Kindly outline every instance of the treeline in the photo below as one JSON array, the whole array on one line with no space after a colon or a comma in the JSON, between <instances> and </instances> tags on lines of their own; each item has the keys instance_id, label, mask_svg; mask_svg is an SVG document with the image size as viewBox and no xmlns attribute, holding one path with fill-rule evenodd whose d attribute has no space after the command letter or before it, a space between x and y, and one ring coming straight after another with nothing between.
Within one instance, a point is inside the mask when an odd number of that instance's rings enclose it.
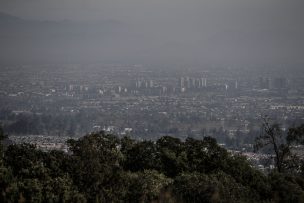
<instances>
[{"instance_id":1,"label":"treeline","mask_svg":"<svg viewBox=\"0 0 304 203\"><path fill-rule=\"evenodd\" d=\"M46 135L67 136L71 136L82 135L86 132L92 131L92 127L88 124L91 123L93 119L84 113L78 113L71 116L62 114L54 115L48 114L50 115L26 114L21 114L15 115L8 111L6 113L1 115L0 118L1 121L5 121L3 127L8 134L19 135ZM0 114L4 112L3 110Z\"/></svg>"},{"instance_id":2,"label":"treeline","mask_svg":"<svg viewBox=\"0 0 304 203\"><path fill-rule=\"evenodd\" d=\"M35 146L27 144L9 146L5 149L1 146L0 151L1 155L0 162L0 202L304 202L304 178L301 166L296 171L288 173L279 172L275 170L266 175L255 169L241 156L231 154L217 144L215 139L206 136L203 140L188 138L184 141L168 136L162 137L155 142L151 141L137 141L127 137L121 138L101 132L87 135L78 140L71 140L67 142L69 149L68 153L57 151L44 152L35 148ZM1 141L6 137L1 129L0 133Z\"/></svg>"},{"instance_id":3,"label":"treeline","mask_svg":"<svg viewBox=\"0 0 304 203\"><path fill-rule=\"evenodd\" d=\"M56 115L51 115L23 114L15 115L8 111L0 111L0 121L5 121L3 127L5 131L11 135L45 135L68 136L73 136L78 137L89 132L93 131L92 123L98 119L93 115L95 114L89 115L83 112L72 115L64 115L60 114ZM132 135L136 137L141 137L153 139L157 139L152 135L163 134L173 135L176 137L182 137L186 135L193 138L200 139L203 137L209 136L215 138L220 143L225 143L227 147L234 148L242 147L245 144L254 144L254 138L259 135L259 131L252 129L247 133L242 132L238 130L233 137L229 136L229 132L224 130L223 128L214 128L208 129L202 128L199 132L193 133L191 128L185 129L185 132L181 131L178 127L169 127L163 119L150 121L154 125L139 127L135 125L127 125L133 127ZM102 122L102 123L110 125L110 122Z\"/></svg>"}]
</instances>

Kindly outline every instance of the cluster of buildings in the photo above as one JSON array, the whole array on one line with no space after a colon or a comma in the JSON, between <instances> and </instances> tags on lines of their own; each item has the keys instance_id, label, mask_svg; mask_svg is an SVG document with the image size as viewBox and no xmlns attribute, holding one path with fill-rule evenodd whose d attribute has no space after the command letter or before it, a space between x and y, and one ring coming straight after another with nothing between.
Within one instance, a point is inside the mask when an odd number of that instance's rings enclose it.
<instances>
[{"instance_id":1,"label":"cluster of buildings","mask_svg":"<svg viewBox=\"0 0 304 203\"><path fill-rule=\"evenodd\" d=\"M75 139L75 138L63 136L57 136L37 135L27 135L22 136L18 135L20 136L10 136L9 138L13 143L17 144L28 143L33 145L37 147L37 149L40 149L44 151L57 150L68 152L68 148L66 142L70 139Z\"/></svg>"},{"instance_id":2,"label":"cluster of buildings","mask_svg":"<svg viewBox=\"0 0 304 203\"><path fill-rule=\"evenodd\" d=\"M287 78L283 77L270 78L268 77L260 77L259 80L259 88L262 89L287 89L288 87L288 82Z\"/></svg>"},{"instance_id":3,"label":"cluster of buildings","mask_svg":"<svg viewBox=\"0 0 304 203\"><path fill-rule=\"evenodd\" d=\"M213 69L209 68L182 70L163 68L126 65L79 65L55 65L1 68L0 81L0 122L9 125L13 123L24 113L33 117L43 115L71 118L78 125L76 134L80 136L87 132L112 129L120 135L131 134L137 137L150 138L155 138L165 135L177 136L183 138L190 136L198 138L209 135L216 136L222 143L227 139L239 139L238 134L246 135L252 131L260 129L262 115L268 115L284 127L303 122L304 118L304 79L301 74L296 73L271 75L262 74L257 70L239 69L235 71L224 68ZM60 134L68 136L69 128L63 126ZM46 125L41 120L42 126Z\"/></svg>"},{"instance_id":4,"label":"cluster of buildings","mask_svg":"<svg viewBox=\"0 0 304 203\"><path fill-rule=\"evenodd\" d=\"M195 89L206 88L207 86L207 78L202 78L186 77L181 77L179 81L179 87L181 92L185 92L188 89Z\"/></svg>"}]
</instances>

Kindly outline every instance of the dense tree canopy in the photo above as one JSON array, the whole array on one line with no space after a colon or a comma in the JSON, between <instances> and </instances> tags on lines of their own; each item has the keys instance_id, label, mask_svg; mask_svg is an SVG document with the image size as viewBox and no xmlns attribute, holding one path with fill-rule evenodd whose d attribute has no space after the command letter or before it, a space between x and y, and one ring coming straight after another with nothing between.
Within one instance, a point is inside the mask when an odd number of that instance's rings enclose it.
<instances>
[{"instance_id":1,"label":"dense tree canopy","mask_svg":"<svg viewBox=\"0 0 304 203\"><path fill-rule=\"evenodd\" d=\"M121 138L101 132L87 135L77 140L68 140L69 153L58 151L43 152L28 144L11 145L4 151L0 167L0 202L304 202L304 178L301 172L295 173L279 173L275 171L267 175L253 168L243 156L233 155L217 144L215 139L206 136L203 140L188 138L184 141L172 137L166 136L155 141L137 141L127 137ZM301 141L302 128L289 130L290 142L296 139ZM2 138L5 134L0 130Z\"/></svg>"}]
</instances>

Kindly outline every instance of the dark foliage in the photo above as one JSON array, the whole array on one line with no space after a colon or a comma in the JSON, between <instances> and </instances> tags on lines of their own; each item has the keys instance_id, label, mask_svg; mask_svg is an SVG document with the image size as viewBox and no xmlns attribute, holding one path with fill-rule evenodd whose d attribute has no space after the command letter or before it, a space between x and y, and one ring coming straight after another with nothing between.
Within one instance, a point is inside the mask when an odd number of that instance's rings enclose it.
<instances>
[{"instance_id":1,"label":"dark foliage","mask_svg":"<svg viewBox=\"0 0 304 203\"><path fill-rule=\"evenodd\" d=\"M207 137L202 140L188 138L184 141L171 137L165 136L155 142L149 141L135 141L128 137L121 138L101 132L84 136L78 140L69 140L68 144L70 152L66 153L58 151L43 152L28 144L12 145L7 148L1 157L0 168L0 202L170 202L304 202L304 181L301 171L297 173L280 173L276 171L266 175L251 167L244 157L231 154L217 144L215 139ZM300 140L302 130L290 130L290 135ZM5 137L1 129L0 131L1 140Z\"/></svg>"}]
</instances>

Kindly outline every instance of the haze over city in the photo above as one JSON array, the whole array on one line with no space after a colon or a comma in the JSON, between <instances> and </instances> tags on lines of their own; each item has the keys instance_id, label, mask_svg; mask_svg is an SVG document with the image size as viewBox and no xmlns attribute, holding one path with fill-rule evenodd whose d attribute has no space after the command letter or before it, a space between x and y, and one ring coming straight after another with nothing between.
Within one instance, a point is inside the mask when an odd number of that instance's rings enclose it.
<instances>
[{"instance_id":1,"label":"haze over city","mask_svg":"<svg viewBox=\"0 0 304 203\"><path fill-rule=\"evenodd\" d=\"M1 45L0 52L2 61L16 62L20 61L31 62L35 61L62 62L93 62L91 61L130 63L160 63L209 64L213 63L220 64L303 64L304 32L304 27L303 23L304 15L302 11L304 4L302 0L269 0L265 1L259 0L252 1L246 0L205 0L201 1L193 0L188 1L176 0L153 1L131 0L100 1L94 0L85 1L79 0L50 1L45 0L0 0Z\"/></svg>"},{"instance_id":2,"label":"haze over city","mask_svg":"<svg viewBox=\"0 0 304 203\"><path fill-rule=\"evenodd\" d=\"M304 202L304 0L61 0L0 0L0 202L73 202L77 203L96 202L151 202L181 203L204 202L216 203L261 202L267 203Z\"/></svg>"}]
</instances>

